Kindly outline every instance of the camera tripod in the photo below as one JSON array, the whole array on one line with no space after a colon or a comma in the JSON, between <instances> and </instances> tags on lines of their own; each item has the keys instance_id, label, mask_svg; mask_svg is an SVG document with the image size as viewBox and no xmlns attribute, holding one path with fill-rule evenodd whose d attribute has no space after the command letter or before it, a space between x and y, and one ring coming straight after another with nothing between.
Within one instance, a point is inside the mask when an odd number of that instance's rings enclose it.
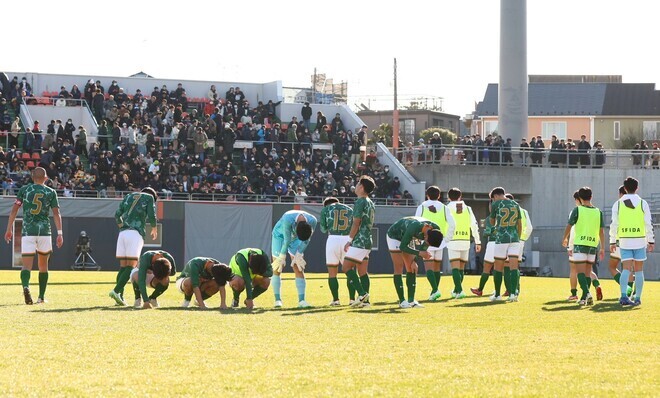
<instances>
[{"instance_id":1,"label":"camera tripod","mask_svg":"<svg viewBox=\"0 0 660 398\"><path fill-rule=\"evenodd\" d=\"M102 269L101 268L94 259L88 251L81 251L78 255L71 268L73 270L94 270L98 271Z\"/></svg>"}]
</instances>

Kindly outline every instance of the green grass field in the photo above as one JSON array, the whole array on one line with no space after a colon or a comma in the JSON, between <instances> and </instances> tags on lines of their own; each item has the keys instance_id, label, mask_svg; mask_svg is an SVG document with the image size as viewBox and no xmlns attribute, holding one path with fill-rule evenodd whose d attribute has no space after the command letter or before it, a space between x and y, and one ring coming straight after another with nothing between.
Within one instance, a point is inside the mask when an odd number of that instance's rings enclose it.
<instances>
[{"instance_id":1,"label":"green grass field","mask_svg":"<svg viewBox=\"0 0 660 398\"><path fill-rule=\"evenodd\" d=\"M183 298L172 286L160 299L161 309L147 310L114 307L107 293L113 286L115 272L51 272L46 305L24 305L17 271L1 271L0 276L0 353L0 396L74 396L178 396L201 397L229 393L238 396L406 396L433 397L460 396L632 396L657 396L660 377L660 283L646 282L642 307L622 310L617 301L619 287L611 280L602 282L606 299L585 310L563 300L568 294L568 279L523 278L520 303L490 303L486 297L447 301L446 297L421 309L400 310L394 303L396 297L391 277L372 277L372 308L366 309L332 308L325 306L331 299L324 274L309 275L308 301L319 306L310 310L270 309L273 299L270 291L255 301L260 308L250 313L243 310L226 311L177 308ZM283 281L284 306L295 307L295 287L291 278ZM425 299L429 294L426 278L418 278L418 297ZM441 289L445 297L450 290L451 278L442 277ZM475 286L478 277L466 276L464 286ZM33 294L36 301L36 272L32 272ZM346 303L346 288L342 279L341 299ZM208 300L214 308L219 305L219 297ZM132 299L132 290L127 286L127 297Z\"/></svg>"}]
</instances>

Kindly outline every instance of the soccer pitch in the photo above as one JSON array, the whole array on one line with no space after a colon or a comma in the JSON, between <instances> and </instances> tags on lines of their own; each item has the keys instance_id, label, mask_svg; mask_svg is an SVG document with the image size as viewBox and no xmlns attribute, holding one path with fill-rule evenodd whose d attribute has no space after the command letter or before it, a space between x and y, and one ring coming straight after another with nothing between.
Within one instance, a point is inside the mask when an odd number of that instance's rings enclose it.
<instances>
[{"instance_id":1,"label":"soccer pitch","mask_svg":"<svg viewBox=\"0 0 660 398\"><path fill-rule=\"evenodd\" d=\"M452 278L441 278L442 299L432 304L424 301L430 292L425 277L418 277L418 296L426 308L401 310L394 304L396 296L391 276L371 277L372 308L326 307L331 299L325 274L308 275L307 300L316 308L298 311L292 274L286 274L282 289L285 309L272 310L273 298L270 290L254 301L260 309L222 311L178 308L183 296L172 285L159 300L161 308L153 310L136 310L130 307L115 307L107 294L114 285L115 272L51 272L46 296L48 304L25 306L17 271L1 271L0 276L0 320L1 326L0 396L138 396L217 396L228 393L234 396L401 396L437 397L458 396L655 396L660 386L660 283L646 282L642 307L622 309L618 303L618 286L611 279L603 282L605 299L586 309L565 301L569 292L568 279L522 278L522 294L518 303L490 303L487 297L447 300ZM479 277L465 276L464 287L476 286ZM345 282L342 278L340 293L343 304L348 303ZM34 298L38 289L35 271L31 278ZM206 301L214 307L220 305L217 295ZM133 290L127 285L126 297L132 304ZM492 277L486 290L492 290Z\"/></svg>"}]
</instances>

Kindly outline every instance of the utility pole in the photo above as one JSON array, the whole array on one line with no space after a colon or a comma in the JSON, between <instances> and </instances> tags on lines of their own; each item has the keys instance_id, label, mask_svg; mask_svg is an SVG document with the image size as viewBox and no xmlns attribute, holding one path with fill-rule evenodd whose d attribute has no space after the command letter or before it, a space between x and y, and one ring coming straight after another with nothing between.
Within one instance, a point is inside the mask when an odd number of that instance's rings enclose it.
<instances>
[{"instance_id":1,"label":"utility pole","mask_svg":"<svg viewBox=\"0 0 660 398\"><path fill-rule=\"evenodd\" d=\"M393 119L393 124L392 128L393 132L392 142L393 148L397 149L399 141L399 117L397 99L397 62L395 57L394 59L394 96Z\"/></svg>"},{"instance_id":2,"label":"utility pole","mask_svg":"<svg viewBox=\"0 0 660 398\"><path fill-rule=\"evenodd\" d=\"M317 80L317 70L315 66L314 71L313 77L312 96L311 103L315 103L316 101L315 102L316 95L315 97L316 92Z\"/></svg>"}]
</instances>

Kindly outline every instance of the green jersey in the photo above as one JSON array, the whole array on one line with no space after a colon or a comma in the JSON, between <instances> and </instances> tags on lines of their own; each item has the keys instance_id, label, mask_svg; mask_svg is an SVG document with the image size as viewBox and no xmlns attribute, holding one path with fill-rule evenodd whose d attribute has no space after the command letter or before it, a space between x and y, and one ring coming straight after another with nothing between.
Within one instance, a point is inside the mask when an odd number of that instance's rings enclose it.
<instances>
[{"instance_id":1,"label":"green jersey","mask_svg":"<svg viewBox=\"0 0 660 398\"><path fill-rule=\"evenodd\" d=\"M115 218L120 231L131 229L139 232L142 237L146 236L145 227L147 222L153 227L157 225L155 200L151 194L139 192L134 192L125 196L115 214Z\"/></svg>"},{"instance_id":2,"label":"green jersey","mask_svg":"<svg viewBox=\"0 0 660 398\"><path fill-rule=\"evenodd\" d=\"M339 203L334 203L322 208L320 218L320 227L322 232L331 235L349 235L352 223L353 211L349 206Z\"/></svg>"},{"instance_id":3,"label":"green jersey","mask_svg":"<svg viewBox=\"0 0 660 398\"><path fill-rule=\"evenodd\" d=\"M253 292L252 279L256 276L249 267L249 257L250 253L255 253L263 255L267 255L262 249L248 248L239 251L231 258L229 266L234 274L242 278L245 283L245 290L247 295L247 299L253 299ZM273 271L270 262L268 262L266 272L260 276L267 277L272 277Z\"/></svg>"},{"instance_id":4,"label":"green jersey","mask_svg":"<svg viewBox=\"0 0 660 398\"><path fill-rule=\"evenodd\" d=\"M604 228L604 218L602 213L597 207L577 206L573 210L569 216L568 224L574 226L573 253L596 254L600 238L599 233L601 228Z\"/></svg>"},{"instance_id":5,"label":"green jersey","mask_svg":"<svg viewBox=\"0 0 660 398\"><path fill-rule=\"evenodd\" d=\"M495 228L492 225L489 217L488 216L485 220L484 225L484 238L486 238L487 242L495 242L496 240Z\"/></svg>"},{"instance_id":6,"label":"green jersey","mask_svg":"<svg viewBox=\"0 0 660 398\"><path fill-rule=\"evenodd\" d=\"M205 269L205 264L209 261L215 263L219 263L219 261L212 258L200 257L195 257L188 261L179 275L177 279L186 278L191 278L193 288L196 287L200 287L201 279L208 280L214 279L210 272Z\"/></svg>"},{"instance_id":7,"label":"green jersey","mask_svg":"<svg viewBox=\"0 0 660 398\"><path fill-rule=\"evenodd\" d=\"M417 256L419 251L426 250L428 247L424 240L424 234L422 231L423 227L427 225L432 227L432 229L440 229L438 225L433 222L420 217L411 216L402 218L390 227L387 232L387 236L392 239L400 241L400 248L402 252Z\"/></svg>"},{"instance_id":8,"label":"green jersey","mask_svg":"<svg viewBox=\"0 0 660 398\"><path fill-rule=\"evenodd\" d=\"M174 259L168 252L160 250L151 250L142 254L139 260L138 269L138 283L141 295L144 302L150 301L147 293L146 278L149 270L153 270L153 266L152 264L155 256L167 258L166 259L170 262L172 267L170 272L170 276L174 276L176 272L176 267Z\"/></svg>"},{"instance_id":9,"label":"green jersey","mask_svg":"<svg viewBox=\"0 0 660 398\"><path fill-rule=\"evenodd\" d=\"M370 250L372 247L372 231L371 231L374 221L375 206L371 200L368 198L358 198L354 205L353 214L353 219L361 219L361 221L357 234L353 237L352 246L358 248L366 249Z\"/></svg>"},{"instance_id":10,"label":"green jersey","mask_svg":"<svg viewBox=\"0 0 660 398\"><path fill-rule=\"evenodd\" d=\"M491 221L495 219L494 229L495 227L496 240L494 241L498 244L505 243L512 243L519 242L520 239L518 231L518 226L520 222L520 207L515 201L506 199L495 201L492 205L492 210L490 215Z\"/></svg>"},{"instance_id":11,"label":"green jersey","mask_svg":"<svg viewBox=\"0 0 660 398\"><path fill-rule=\"evenodd\" d=\"M18 193L15 203L23 207L23 217L22 236L51 236L51 225L49 215L51 209L59 207L56 191L46 186L38 184L29 184L21 188Z\"/></svg>"}]
</instances>

